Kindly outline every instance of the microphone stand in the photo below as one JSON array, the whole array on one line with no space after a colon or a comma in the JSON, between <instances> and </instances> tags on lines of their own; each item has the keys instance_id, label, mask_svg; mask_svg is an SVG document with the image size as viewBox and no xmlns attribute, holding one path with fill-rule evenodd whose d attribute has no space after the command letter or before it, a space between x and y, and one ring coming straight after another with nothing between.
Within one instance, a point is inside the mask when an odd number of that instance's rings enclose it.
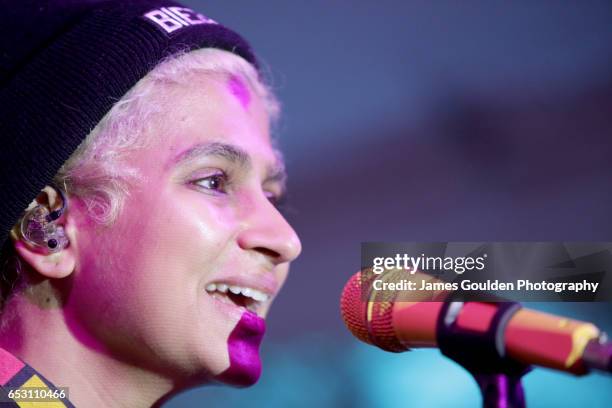
<instances>
[{"instance_id":1,"label":"microphone stand","mask_svg":"<svg viewBox=\"0 0 612 408\"><path fill-rule=\"evenodd\" d=\"M526 408L524 393L521 381L521 375L513 375L498 373L477 373L471 372L479 386L483 400L483 408Z\"/></svg>"},{"instance_id":2,"label":"microphone stand","mask_svg":"<svg viewBox=\"0 0 612 408\"><path fill-rule=\"evenodd\" d=\"M522 376L531 370L530 366L518 362L505 355L504 332L507 324L513 314L521 308L517 302L491 302L498 307L488 329L484 334L463 329L455 325L455 321L464 303L459 301L451 301L444 304L437 322L437 342L442 353L461 365L471 373L478 385L482 395L484 408L525 408L526 404L521 380Z\"/></svg>"}]
</instances>

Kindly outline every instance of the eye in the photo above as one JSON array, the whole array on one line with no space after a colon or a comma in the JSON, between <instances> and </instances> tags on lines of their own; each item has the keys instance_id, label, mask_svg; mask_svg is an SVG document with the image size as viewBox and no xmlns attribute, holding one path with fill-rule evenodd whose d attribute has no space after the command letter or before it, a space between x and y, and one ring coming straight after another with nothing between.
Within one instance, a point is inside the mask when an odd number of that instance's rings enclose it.
<instances>
[{"instance_id":1,"label":"eye","mask_svg":"<svg viewBox=\"0 0 612 408\"><path fill-rule=\"evenodd\" d=\"M226 174L222 172L218 172L209 176L196 180L192 183L205 189L221 193L227 192L228 178Z\"/></svg>"}]
</instances>

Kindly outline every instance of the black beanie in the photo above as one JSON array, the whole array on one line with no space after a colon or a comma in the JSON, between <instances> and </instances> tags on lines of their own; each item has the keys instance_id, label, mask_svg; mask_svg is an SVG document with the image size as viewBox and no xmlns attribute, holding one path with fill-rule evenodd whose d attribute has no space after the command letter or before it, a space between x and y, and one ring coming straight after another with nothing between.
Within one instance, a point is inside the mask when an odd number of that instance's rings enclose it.
<instances>
[{"instance_id":1,"label":"black beanie","mask_svg":"<svg viewBox=\"0 0 612 408\"><path fill-rule=\"evenodd\" d=\"M50 183L61 166L116 102L163 59L178 52L210 47L231 51L257 66L255 58L247 42L234 32L203 15L172 1L136 0L93 1L89 0L14 1L0 0L0 247L4 243L12 227L24 210L46 184Z\"/></svg>"}]
</instances>

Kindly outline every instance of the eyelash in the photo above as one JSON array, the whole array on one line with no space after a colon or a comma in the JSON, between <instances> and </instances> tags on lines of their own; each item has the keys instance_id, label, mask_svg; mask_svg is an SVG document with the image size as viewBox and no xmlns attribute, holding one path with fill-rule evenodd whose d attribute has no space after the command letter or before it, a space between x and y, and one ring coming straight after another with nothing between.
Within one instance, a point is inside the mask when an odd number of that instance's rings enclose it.
<instances>
[{"instance_id":1,"label":"eyelash","mask_svg":"<svg viewBox=\"0 0 612 408\"><path fill-rule=\"evenodd\" d=\"M229 179L227 175L223 172L218 172L206 177L201 178L194 181L193 184L208 190L214 191L218 193L227 193L227 188L229 183ZM221 180L222 188L215 188L202 186L199 182L206 181L218 181Z\"/></svg>"},{"instance_id":2,"label":"eyelash","mask_svg":"<svg viewBox=\"0 0 612 408\"><path fill-rule=\"evenodd\" d=\"M212 191L216 194L227 194L228 189L231 185L231 180L225 172L218 172L206 177L200 178L191 183L206 190ZM285 199L285 195L278 196L272 193L266 193L267 198L276 208L280 208L284 205ZM220 182L220 187L215 188L211 187L205 187L200 184L202 181L213 182Z\"/></svg>"}]
</instances>

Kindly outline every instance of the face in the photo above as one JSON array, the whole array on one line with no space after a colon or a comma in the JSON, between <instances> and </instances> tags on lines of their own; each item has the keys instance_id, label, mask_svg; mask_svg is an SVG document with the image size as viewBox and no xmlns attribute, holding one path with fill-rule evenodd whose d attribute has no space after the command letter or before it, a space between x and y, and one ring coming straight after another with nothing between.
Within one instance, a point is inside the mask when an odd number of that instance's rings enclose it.
<instances>
[{"instance_id":1,"label":"face","mask_svg":"<svg viewBox=\"0 0 612 408\"><path fill-rule=\"evenodd\" d=\"M81 201L72 198L70 212L76 220L76 242L70 242L78 252L78 260L65 310L74 333L91 346L175 380L217 380L239 385L250 385L258 379L260 370L259 345L265 328L264 317L287 276L289 264L302 250L296 234L274 205L283 192L283 165L270 140L269 119L262 102L239 78L218 76L196 77L191 86L163 84L168 94L161 102L166 109L151 122L157 140L149 147L130 153L128 163L142 174L142 180L131 189L118 220L110 228L101 228L91 222Z\"/></svg>"}]
</instances>

